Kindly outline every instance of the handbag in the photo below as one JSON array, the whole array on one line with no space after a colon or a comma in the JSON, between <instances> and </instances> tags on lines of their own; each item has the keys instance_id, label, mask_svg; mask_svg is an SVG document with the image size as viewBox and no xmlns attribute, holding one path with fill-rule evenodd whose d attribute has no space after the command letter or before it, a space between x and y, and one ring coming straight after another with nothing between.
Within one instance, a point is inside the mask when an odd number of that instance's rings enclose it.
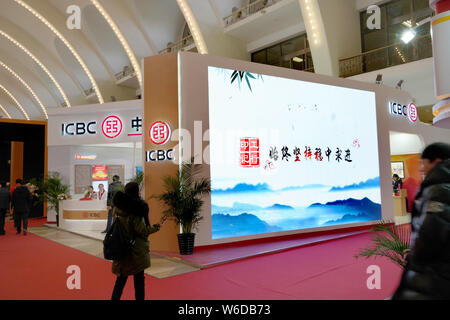
<instances>
[{"instance_id":1,"label":"handbag","mask_svg":"<svg viewBox=\"0 0 450 320\"><path fill-rule=\"evenodd\" d=\"M135 243L135 238L127 233L125 229L118 218L116 218L113 223L111 227L108 231L103 242L104 247L103 248L104 258L108 260L122 260L131 254L133 248ZM131 225L132 232L134 236L134 231Z\"/></svg>"}]
</instances>

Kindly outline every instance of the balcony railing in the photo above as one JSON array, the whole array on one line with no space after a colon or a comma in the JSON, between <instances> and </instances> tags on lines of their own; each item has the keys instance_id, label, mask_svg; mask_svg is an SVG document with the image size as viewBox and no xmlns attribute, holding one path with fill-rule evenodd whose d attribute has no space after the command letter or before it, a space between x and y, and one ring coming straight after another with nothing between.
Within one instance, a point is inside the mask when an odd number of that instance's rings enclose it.
<instances>
[{"instance_id":1,"label":"balcony railing","mask_svg":"<svg viewBox=\"0 0 450 320\"><path fill-rule=\"evenodd\" d=\"M120 72L115 74L115 78L117 82L118 81L126 77L131 75L135 75L135 72L133 68L129 66L127 66Z\"/></svg>"},{"instance_id":2,"label":"balcony railing","mask_svg":"<svg viewBox=\"0 0 450 320\"><path fill-rule=\"evenodd\" d=\"M239 9L235 11L229 15L223 18L225 25L226 26L230 25L239 21L251 15L271 6L272 5L278 2L283 1L281 0L257 0L252 2L246 6Z\"/></svg>"},{"instance_id":3,"label":"balcony railing","mask_svg":"<svg viewBox=\"0 0 450 320\"><path fill-rule=\"evenodd\" d=\"M340 77L348 77L360 74L382 69L397 65L432 57L432 42L430 33L416 38L407 44L403 43L397 43L387 46L369 51L353 56L345 58L339 60Z\"/></svg>"},{"instance_id":4,"label":"balcony railing","mask_svg":"<svg viewBox=\"0 0 450 320\"><path fill-rule=\"evenodd\" d=\"M170 52L183 51L183 49L194 44L194 40L192 35L190 35L186 37L177 42L170 45L164 49L160 51L159 50L159 54L167 53Z\"/></svg>"}]
</instances>

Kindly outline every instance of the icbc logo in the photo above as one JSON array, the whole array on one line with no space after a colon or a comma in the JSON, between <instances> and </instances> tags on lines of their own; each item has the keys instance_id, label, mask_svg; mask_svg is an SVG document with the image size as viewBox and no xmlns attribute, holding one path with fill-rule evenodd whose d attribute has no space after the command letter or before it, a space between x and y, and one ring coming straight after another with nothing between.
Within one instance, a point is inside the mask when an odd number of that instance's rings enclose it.
<instances>
[{"instance_id":1,"label":"icbc logo","mask_svg":"<svg viewBox=\"0 0 450 320\"><path fill-rule=\"evenodd\" d=\"M418 113L417 108L414 103L411 103L408 108L408 117L411 122L416 122L418 118Z\"/></svg>"},{"instance_id":2,"label":"icbc logo","mask_svg":"<svg viewBox=\"0 0 450 320\"><path fill-rule=\"evenodd\" d=\"M102 130L104 135L109 138L115 138L119 136L121 134L123 126L122 122L120 118L116 116L109 116L103 121L102 126Z\"/></svg>"},{"instance_id":3,"label":"icbc logo","mask_svg":"<svg viewBox=\"0 0 450 320\"><path fill-rule=\"evenodd\" d=\"M154 123L153 123L151 127L150 128L149 135L152 142L157 145L163 145L167 143L170 140L171 136L171 131L170 127L166 122L158 121Z\"/></svg>"},{"instance_id":4,"label":"icbc logo","mask_svg":"<svg viewBox=\"0 0 450 320\"><path fill-rule=\"evenodd\" d=\"M243 167L259 167L260 165L259 138L240 138L240 165Z\"/></svg>"}]
</instances>

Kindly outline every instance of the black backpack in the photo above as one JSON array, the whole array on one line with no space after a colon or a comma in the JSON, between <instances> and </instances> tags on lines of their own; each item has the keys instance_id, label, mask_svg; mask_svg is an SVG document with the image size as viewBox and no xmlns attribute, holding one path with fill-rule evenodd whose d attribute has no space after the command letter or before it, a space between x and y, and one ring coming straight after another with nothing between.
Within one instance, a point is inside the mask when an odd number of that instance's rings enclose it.
<instances>
[{"instance_id":1,"label":"black backpack","mask_svg":"<svg viewBox=\"0 0 450 320\"><path fill-rule=\"evenodd\" d=\"M125 258L131 254L133 247L135 243L135 239L128 236L118 218L116 218L107 233L103 242L104 246L103 251L105 259L110 260L121 260Z\"/></svg>"}]
</instances>

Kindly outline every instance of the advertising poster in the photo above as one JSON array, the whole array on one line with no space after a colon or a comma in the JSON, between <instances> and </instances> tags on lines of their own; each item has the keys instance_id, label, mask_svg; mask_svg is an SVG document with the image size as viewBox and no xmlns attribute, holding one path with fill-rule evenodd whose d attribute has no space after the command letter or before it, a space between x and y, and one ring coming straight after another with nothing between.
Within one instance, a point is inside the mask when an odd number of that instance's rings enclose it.
<instances>
[{"instance_id":1,"label":"advertising poster","mask_svg":"<svg viewBox=\"0 0 450 320\"><path fill-rule=\"evenodd\" d=\"M105 165L95 165L91 168L93 168L92 179L94 181L108 181L108 177L107 166Z\"/></svg>"},{"instance_id":2,"label":"advertising poster","mask_svg":"<svg viewBox=\"0 0 450 320\"><path fill-rule=\"evenodd\" d=\"M219 68L209 66L210 160L212 191L211 195L212 211L212 239L217 239L372 221L381 219L381 206L375 93L371 92Z\"/></svg>"}]
</instances>

